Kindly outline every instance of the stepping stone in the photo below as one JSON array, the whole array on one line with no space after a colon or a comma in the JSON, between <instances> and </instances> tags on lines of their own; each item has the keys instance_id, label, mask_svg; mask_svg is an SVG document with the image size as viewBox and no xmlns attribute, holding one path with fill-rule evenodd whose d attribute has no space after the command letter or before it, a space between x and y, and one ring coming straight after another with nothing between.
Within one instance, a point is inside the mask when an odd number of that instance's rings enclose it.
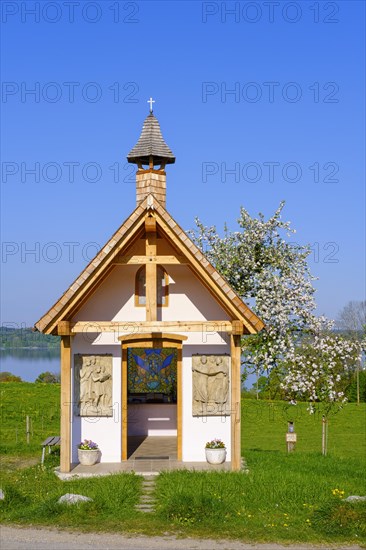
<instances>
[{"instance_id":1,"label":"stepping stone","mask_svg":"<svg viewBox=\"0 0 366 550\"><path fill-rule=\"evenodd\" d=\"M65 504L69 505L76 504L80 502L90 502L94 499L81 495L77 494L73 494L67 493L59 498L58 503L59 504Z\"/></svg>"},{"instance_id":2,"label":"stepping stone","mask_svg":"<svg viewBox=\"0 0 366 550\"><path fill-rule=\"evenodd\" d=\"M366 496L351 495L344 499L342 499L346 502L359 502L366 501Z\"/></svg>"},{"instance_id":3,"label":"stepping stone","mask_svg":"<svg viewBox=\"0 0 366 550\"><path fill-rule=\"evenodd\" d=\"M145 511L149 511L147 512L153 511L153 506L148 504L142 504L144 503L138 505L137 504L136 509L143 512Z\"/></svg>"},{"instance_id":4,"label":"stepping stone","mask_svg":"<svg viewBox=\"0 0 366 550\"><path fill-rule=\"evenodd\" d=\"M142 488L142 492L139 504L136 505L136 509L142 512L153 512L154 510L155 499L152 494L155 489L155 480L156 480L155 476L148 475L144 475L143 478Z\"/></svg>"}]
</instances>

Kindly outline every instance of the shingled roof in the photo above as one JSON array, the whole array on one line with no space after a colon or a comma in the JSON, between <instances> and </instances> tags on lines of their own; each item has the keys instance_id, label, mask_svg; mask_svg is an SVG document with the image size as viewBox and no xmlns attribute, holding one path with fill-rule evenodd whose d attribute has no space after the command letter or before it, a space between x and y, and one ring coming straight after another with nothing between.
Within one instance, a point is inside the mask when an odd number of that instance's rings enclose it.
<instances>
[{"instance_id":1,"label":"shingled roof","mask_svg":"<svg viewBox=\"0 0 366 550\"><path fill-rule=\"evenodd\" d=\"M150 157L153 157L154 164L171 164L175 163L175 157L163 138L159 123L151 111L144 122L140 137L137 143L130 152L127 157L128 163L143 164L149 164Z\"/></svg>"}]
</instances>

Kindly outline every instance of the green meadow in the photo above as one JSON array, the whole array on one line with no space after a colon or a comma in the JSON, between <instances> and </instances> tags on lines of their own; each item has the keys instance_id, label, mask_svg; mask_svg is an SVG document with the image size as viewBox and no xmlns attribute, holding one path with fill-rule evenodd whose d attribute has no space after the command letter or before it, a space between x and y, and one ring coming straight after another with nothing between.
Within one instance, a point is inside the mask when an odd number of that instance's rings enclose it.
<instances>
[{"instance_id":1,"label":"green meadow","mask_svg":"<svg viewBox=\"0 0 366 550\"><path fill-rule=\"evenodd\" d=\"M48 435L59 435L60 427L60 384L40 384L21 382L23 383L8 382L10 383L0 383L0 410L1 414L0 433L0 451L3 468L7 463L34 459L41 455L40 444ZM27 415L29 419L29 444L27 444L26 423Z\"/></svg>"},{"instance_id":2,"label":"green meadow","mask_svg":"<svg viewBox=\"0 0 366 550\"><path fill-rule=\"evenodd\" d=\"M353 503L343 502L348 495L366 495L365 477L366 405L349 404L330 419L329 431L328 456L321 456L321 417L308 414L305 403L293 407L281 402L242 400L242 449L248 473L196 472L179 471L161 474L156 481L154 512L147 514L134 509L140 498L142 479L135 474L122 474L105 477L62 482L52 473L59 460L57 453L46 455L45 468L40 468L41 442L46 436L59 434L59 385L2 383L0 387L2 420L1 425L1 450L2 466L1 485L6 497L0 503L0 515L2 522L20 524L47 525L86 531L108 531L136 533L239 539L243 541L259 541L292 543L299 542L330 544L343 543L366 544L366 502ZM90 496L94 501L71 507L57 504L57 499L67 491ZM285 435L288 420L293 420L298 438L296 450L288 455L286 450ZM29 446L26 442L25 420L27 415L33 419Z\"/></svg>"}]
</instances>

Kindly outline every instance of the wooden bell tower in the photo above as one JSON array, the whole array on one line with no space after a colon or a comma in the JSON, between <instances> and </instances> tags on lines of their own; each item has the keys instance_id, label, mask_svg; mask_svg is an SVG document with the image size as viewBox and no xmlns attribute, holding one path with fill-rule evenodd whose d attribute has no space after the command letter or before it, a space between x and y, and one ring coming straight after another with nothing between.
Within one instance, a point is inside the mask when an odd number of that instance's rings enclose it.
<instances>
[{"instance_id":1,"label":"wooden bell tower","mask_svg":"<svg viewBox=\"0 0 366 550\"><path fill-rule=\"evenodd\" d=\"M140 137L137 143L130 152L127 157L129 163L137 164L138 168L136 175L136 206L139 206L149 194L152 194L165 209L166 205L166 175L165 168L166 164L171 164L175 163L175 157L163 138L159 123L153 113L152 108L153 99L150 99L150 113L145 119Z\"/></svg>"}]
</instances>

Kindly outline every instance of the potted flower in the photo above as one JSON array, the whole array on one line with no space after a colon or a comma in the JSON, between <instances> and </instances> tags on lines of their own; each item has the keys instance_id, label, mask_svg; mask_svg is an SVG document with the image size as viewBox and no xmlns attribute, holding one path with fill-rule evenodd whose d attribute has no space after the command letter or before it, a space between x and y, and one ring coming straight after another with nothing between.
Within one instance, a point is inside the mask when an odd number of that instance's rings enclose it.
<instances>
[{"instance_id":1,"label":"potted flower","mask_svg":"<svg viewBox=\"0 0 366 550\"><path fill-rule=\"evenodd\" d=\"M100 451L97 443L93 442L92 440L84 439L78 446L78 457L80 464L89 466L95 464L99 457Z\"/></svg>"},{"instance_id":2,"label":"potted flower","mask_svg":"<svg viewBox=\"0 0 366 550\"><path fill-rule=\"evenodd\" d=\"M214 439L206 443L205 449L206 459L208 463L213 464L222 464L226 459L226 448L224 443L219 439Z\"/></svg>"}]
</instances>

